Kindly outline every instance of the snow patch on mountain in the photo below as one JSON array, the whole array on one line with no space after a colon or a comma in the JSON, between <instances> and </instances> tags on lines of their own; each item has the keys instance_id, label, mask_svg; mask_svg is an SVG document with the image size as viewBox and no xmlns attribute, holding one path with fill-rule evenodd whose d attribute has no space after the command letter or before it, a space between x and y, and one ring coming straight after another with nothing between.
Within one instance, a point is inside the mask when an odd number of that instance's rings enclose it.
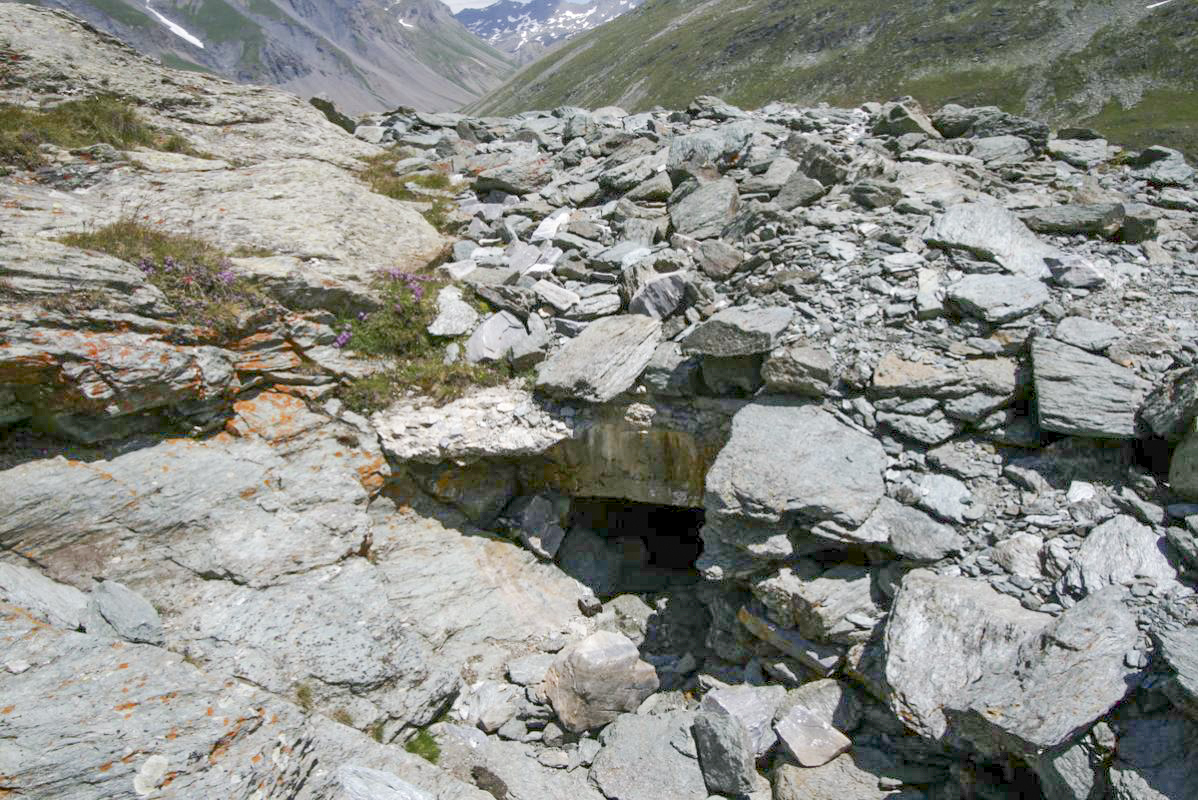
<instances>
[{"instance_id":1,"label":"snow patch on mountain","mask_svg":"<svg viewBox=\"0 0 1198 800\"><path fill-rule=\"evenodd\" d=\"M467 28L496 48L527 61L555 43L572 37L601 25L640 5L644 0L592 0L580 3L569 0L535 0L525 3L514 0L502 0L483 9L466 9L455 15Z\"/></svg>"},{"instance_id":2,"label":"snow patch on mountain","mask_svg":"<svg viewBox=\"0 0 1198 800\"><path fill-rule=\"evenodd\" d=\"M153 16L173 33L180 38L199 48L204 49L204 43L181 26L168 19L156 10L147 4L146 8Z\"/></svg>"}]
</instances>

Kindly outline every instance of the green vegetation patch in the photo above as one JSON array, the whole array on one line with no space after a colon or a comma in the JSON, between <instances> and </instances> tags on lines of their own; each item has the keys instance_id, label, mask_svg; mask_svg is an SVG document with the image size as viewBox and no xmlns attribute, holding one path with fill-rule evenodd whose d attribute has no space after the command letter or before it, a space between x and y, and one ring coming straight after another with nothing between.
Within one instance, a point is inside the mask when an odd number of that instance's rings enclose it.
<instances>
[{"instance_id":1,"label":"green vegetation patch","mask_svg":"<svg viewBox=\"0 0 1198 800\"><path fill-rule=\"evenodd\" d=\"M385 370L363 378L354 379L342 389L341 398L350 409L364 414L387 407L405 390L416 390L437 402L448 402L461 396L471 387L500 385L514 377L507 365L471 365L460 359L452 364L444 364L446 340L428 335L427 328L436 316L436 292L447 283L429 276L412 274L396 269L380 274L378 287L384 301L380 310L342 321L336 345L370 357L390 359L391 363Z\"/></svg>"},{"instance_id":2,"label":"green vegetation patch","mask_svg":"<svg viewBox=\"0 0 1198 800\"><path fill-rule=\"evenodd\" d=\"M112 96L94 96L88 98L69 101L47 110L30 109L8 104L0 104L0 164L33 170L44 165L47 161L39 149L42 144L51 144L70 149L104 143L123 150L141 146L202 157L211 157L192 148L185 138L178 134L162 132L141 120L132 104L123 99Z\"/></svg>"},{"instance_id":3,"label":"green vegetation patch","mask_svg":"<svg viewBox=\"0 0 1198 800\"><path fill-rule=\"evenodd\" d=\"M422 213L426 220L441 233L449 233L452 226L450 216L454 206L448 199L430 198L413 190L411 186L433 191L444 191L450 188L449 177L442 173L423 173L396 177L394 170L396 164L411 153L402 148L394 148L364 159L366 166L359 174L374 192L393 199L409 202L430 203L430 207Z\"/></svg>"},{"instance_id":4,"label":"green vegetation patch","mask_svg":"<svg viewBox=\"0 0 1198 800\"><path fill-rule=\"evenodd\" d=\"M407 752L417 755L434 764L438 763L441 753L440 748L434 736L426 729L422 729L404 744L404 748Z\"/></svg>"},{"instance_id":5,"label":"green vegetation patch","mask_svg":"<svg viewBox=\"0 0 1198 800\"><path fill-rule=\"evenodd\" d=\"M332 102L322 98L317 97L313 97L309 99L310 104L322 112L327 119L334 124L337 125L352 135L356 127L354 120L339 111Z\"/></svg>"},{"instance_id":6,"label":"green vegetation patch","mask_svg":"<svg viewBox=\"0 0 1198 800\"><path fill-rule=\"evenodd\" d=\"M205 240L186 235L165 232L137 219L126 218L96 230L65 235L59 240L70 246L103 252L139 266L151 284L159 288L178 311L183 322L214 330L222 338L234 337L239 331L238 318L246 312L269 305L270 301L246 280L235 272L226 254Z\"/></svg>"}]
</instances>

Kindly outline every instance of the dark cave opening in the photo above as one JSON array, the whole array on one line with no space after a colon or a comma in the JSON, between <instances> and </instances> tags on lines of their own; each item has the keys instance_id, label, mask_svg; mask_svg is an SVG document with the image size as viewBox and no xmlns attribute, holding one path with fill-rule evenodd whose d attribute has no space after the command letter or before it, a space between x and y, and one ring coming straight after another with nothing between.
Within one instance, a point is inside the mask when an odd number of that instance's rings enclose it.
<instances>
[{"instance_id":1,"label":"dark cave opening","mask_svg":"<svg viewBox=\"0 0 1198 800\"><path fill-rule=\"evenodd\" d=\"M704 509L642 503L618 499L596 498L574 498L571 509L570 526L581 525L599 533L607 539L620 541L629 562L656 569L693 573L695 561L702 552L703 545L699 533L704 521Z\"/></svg>"}]
</instances>

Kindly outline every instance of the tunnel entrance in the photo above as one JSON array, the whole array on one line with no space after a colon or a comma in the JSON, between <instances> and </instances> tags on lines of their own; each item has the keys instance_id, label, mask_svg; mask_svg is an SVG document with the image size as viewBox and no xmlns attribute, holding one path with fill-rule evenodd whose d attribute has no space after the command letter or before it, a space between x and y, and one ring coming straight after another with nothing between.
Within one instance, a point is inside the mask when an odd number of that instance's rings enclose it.
<instances>
[{"instance_id":1,"label":"tunnel entrance","mask_svg":"<svg viewBox=\"0 0 1198 800\"><path fill-rule=\"evenodd\" d=\"M702 542L699 533L704 521L704 509L642 503L620 499L583 497L572 499L567 534L558 558L559 565L589 586L600 598L625 593L652 592L695 582L700 578L694 564L702 552Z\"/></svg>"}]
</instances>

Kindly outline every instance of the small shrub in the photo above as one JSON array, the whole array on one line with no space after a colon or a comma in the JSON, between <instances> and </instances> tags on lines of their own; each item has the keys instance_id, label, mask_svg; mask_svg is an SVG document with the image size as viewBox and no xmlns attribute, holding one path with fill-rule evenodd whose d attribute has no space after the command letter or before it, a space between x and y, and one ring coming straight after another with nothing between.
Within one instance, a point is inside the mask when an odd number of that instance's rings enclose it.
<instances>
[{"instance_id":1,"label":"small shrub","mask_svg":"<svg viewBox=\"0 0 1198 800\"><path fill-rule=\"evenodd\" d=\"M404 744L404 749L408 752L419 756L433 764L438 763L441 752L434 736L426 729L422 729Z\"/></svg>"},{"instance_id":2,"label":"small shrub","mask_svg":"<svg viewBox=\"0 0 1198 800\"><path fill-rule=\"evenodd\" d=\"M354 723L351 715L347 709L343 708L338 708L330 717L335 721L346 726L353 727Z\"/></svg>"},{"instance_id":3,"label":"small shrub","mask_svg":"<svg viewBox=\"0 0 1198 800\"><path fill-rule=\"evenodd\" d=\"M311 688L306 684L301 683L297 685L295 691L296 701L298 705L303 711L308 712L312 711L314 701Z\"/></svg>"},{"instance_id":4,"label":"small shrub","mask_svg":"<svg viewBox=\"0 0 1198 800\"><path fill-rule=\"evenodd\" d=\"M246 311L266 305L270 302L255 288L235 273L226 255L213 245L196 237L165 232L134 218L126 218L92 231L65 235L59 239L66 245L104 252L140 267L152 284L159 288L178 311L182 322L213 329L224 339L238 333L238 317Z\"/></svg>"},{"instance_id":5,"label":"small shrub","mask_svg":"<svg viewBox=\"0 0 1198 800\"><path fill-rule=\"evenodd\" d=\"M384 739L385 729L385 720L379 720L370 727L369 734L376 742L382 743Z\"/></svg>"},{"instance_id":6,"label":"small shrub","mask_svg":"<svg viewBox=\"0 0 1198 800\"><path fill-rule=\"evenodd\" d=\"M356 126L354 120L337 110L333 102L323 99L323 98L314 97L309 100L310 104L322 112L327 119L345 130L350 134L354 133Z\"/></svg>"},{"instance_id":7,"label":"small shrub","mask_svg":"<svg viewBox=\"0 0 1198 800\"><path fill-rule=\"evenodd\" d=\"M342 391L341 398L348 408L359 413L370 413L387 406L405 389L415 389L438 402L447 402L460 396L470 387L499 385L512 377L510 370L503 366L470 365L462 361L447 365L443 363L445 341L427 334L427 328L436 315L436 292L446 283L431 277L391 269L378 277L384 307L371 314L361 314L356 319L343 320L336 344L364 355L392 359L392 365L383 371L350 382Z\"/></svg>"}]
</instances>

